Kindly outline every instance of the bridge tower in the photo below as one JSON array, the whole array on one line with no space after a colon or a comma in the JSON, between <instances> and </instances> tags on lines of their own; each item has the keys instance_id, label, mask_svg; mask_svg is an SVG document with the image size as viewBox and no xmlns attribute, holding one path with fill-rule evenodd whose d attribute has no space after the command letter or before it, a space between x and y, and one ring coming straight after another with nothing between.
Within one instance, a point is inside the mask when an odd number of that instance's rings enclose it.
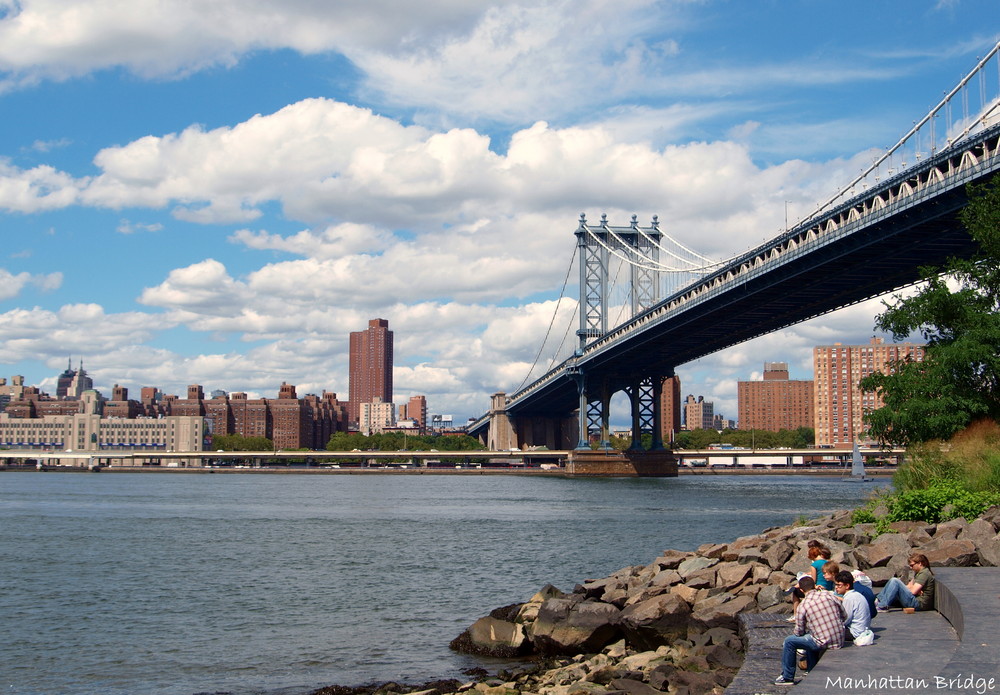
<instances>
[{"instance_id":1,"label":"bridge tower","mask_svg":"<svg viewBox=\"0 0 1000 695\"><path fill-rule=\"evenodd\" d=\"M633 215L629 226L609 226L606 214L602 214L600 226L594 228L588 225L585 214L581 214L578 228L576 232L579 257L580 287L580 323L577 334L581 351L590 340L604 335L608 329L609 266L612 255L625 259L629 266L629 297L631 317L656 304L660 298L659 248L662 237L657 216L653 217L651 226L643 228L638 224L637 216Z\"/></svg>"},{"instance_id":2,"label":"bridge tower","mask_svg":"<svg viewBox=\"0 0 1000 695\"><path fill-rule=\"evenodd\" d=\"M581 214L576 236L579 256L580 288L578 341L580 354L590 341L606 334L608 330L610 268L612 256L628 265L628 301L631 318L660 302L661 274L659 256L663 235L656 215L648 227L639 226L636 214L632 216L630 226L613 226L608 224L607 215L603 213L598 227L588 225L585 214ZM575 374L580 397L579 448L588 448L591 433L600 433L602 447L609 448L610 401L614 392L624 387L632 405L632 448L641 448L641 433L653 432L655 449L660 447L658 402L664 375L647 376L638 380L630 379L626 385L606 378L599 384L590 384L581 370Z\"/></svg>"}]
</instances>

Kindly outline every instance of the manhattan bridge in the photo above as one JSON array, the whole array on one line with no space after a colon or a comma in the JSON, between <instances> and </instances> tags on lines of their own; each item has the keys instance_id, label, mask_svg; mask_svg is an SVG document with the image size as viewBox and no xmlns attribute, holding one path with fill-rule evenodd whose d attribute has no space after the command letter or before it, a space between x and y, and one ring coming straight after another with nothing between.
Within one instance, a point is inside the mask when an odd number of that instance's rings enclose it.
<instances>
[{"instance_id":1,"label":"manhattan bridge","mask_svg":"<svg viewBox=\"0 0 1000 695\"><path fill-rule=\"evenodd\" d=\"M987 181L1000 169L1000 46L998 42L973 70L897 142L802 221L754 249L722 261L712 261L665 234L656 216L645 226L634 216L626 225L612 225L605 216L594 222L581 215L575 233L579 284L578 317L573 354L550 367L547 372L512 392L493 395L490 411L469 425L468 430L495 451L538 446L587 452L592 436L607 443L611 396L622 391L630 399L632 452L638 455L642 433L653 437L649 455L666 451L661 436L660 398L664 380L681 364L751 339L913 284L920 279L919 267L942 264L949 256L968 257L976 248L957 216L967 203L967 185Z\"/></svg>"}]
</instances>

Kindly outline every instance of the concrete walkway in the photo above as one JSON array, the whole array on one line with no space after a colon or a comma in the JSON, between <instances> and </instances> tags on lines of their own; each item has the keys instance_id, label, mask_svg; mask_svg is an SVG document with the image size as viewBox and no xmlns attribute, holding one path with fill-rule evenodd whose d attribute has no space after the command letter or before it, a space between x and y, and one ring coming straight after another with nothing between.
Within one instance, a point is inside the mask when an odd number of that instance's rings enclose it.
<instances>
[{"instance_id":1,"label":"concrete walkway","mask_svg":"<svg viewBox=\"0 0 1000 695\"><path fill-rule=\"evenodd\" d=\"M784 620L788 614L758 614L741 616L741 625L747 649L744 665L726 691L726 695L769 695L783 693L798 695L876 695L883 693L970 695L1000 694L1000 568L933 568L938 585L937 610L908 614L899 609L879 614L873 622L876 639L872 647L847 646L840 650L829 650L807 676L797 671L795 686L775 686L772 681L781 673L780 663L782 642L793 626Z\"/></svg>"}]
</instances>

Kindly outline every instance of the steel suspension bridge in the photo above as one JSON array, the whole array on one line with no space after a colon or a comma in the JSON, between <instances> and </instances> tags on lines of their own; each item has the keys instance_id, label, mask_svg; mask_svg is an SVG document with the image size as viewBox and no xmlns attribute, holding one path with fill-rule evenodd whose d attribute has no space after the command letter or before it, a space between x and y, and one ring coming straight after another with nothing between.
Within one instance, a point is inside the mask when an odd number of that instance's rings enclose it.
<instances>
[{"instance_id":1,"label":"steel suspension bridge","mask_svg":"<svg viewBox=\"0 0 1000 695\"><path fill-rule=\"evenodd\" d=\"M758 247L726 261L714 262L665 235L657 219L642 227L634 215L629 225L614 226L604 217L594 225L581 215L576 231L580 291L575 353L511 394L495 393L490 410L467 428L496 450L535 445L587 448L591 432L607 434L611 395L624 390L631 402L633 447L637 447L642 433L652 433L654 449L662 448L659 403L663 380L679 365L741 342L912 284L920 279L919 267L943 263L949 256L969 256L976 248L957 217L967 203L967 184L985 181L1000 170L1000 42L959 83L894 145L804 220ZM613 300L612 288L624 272L625 297Z\"/></svg>"}]
</instances>

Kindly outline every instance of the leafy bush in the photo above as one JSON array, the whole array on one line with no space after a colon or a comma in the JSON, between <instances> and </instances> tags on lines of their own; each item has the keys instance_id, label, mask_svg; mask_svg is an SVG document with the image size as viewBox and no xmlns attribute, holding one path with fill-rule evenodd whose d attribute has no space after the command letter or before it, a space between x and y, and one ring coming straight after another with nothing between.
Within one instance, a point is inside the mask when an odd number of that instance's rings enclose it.
<instances>
[{"instance_id":1,"label":"leafy bush","mask_svg":"<svg viewBox=\"0 0 1000 695\"><path fill-rule=\"evenodd\" d=\"M886 518L889 522L898 521L920 521L935 523L961 517L971 520L977 517L991 505L1000 502L1000 496L995 493L983 491L972 491L963 486L961 482L953 479L937 479L925 488L903 491L887 499L888 512Z\"/></svg>"}]
</instances>

